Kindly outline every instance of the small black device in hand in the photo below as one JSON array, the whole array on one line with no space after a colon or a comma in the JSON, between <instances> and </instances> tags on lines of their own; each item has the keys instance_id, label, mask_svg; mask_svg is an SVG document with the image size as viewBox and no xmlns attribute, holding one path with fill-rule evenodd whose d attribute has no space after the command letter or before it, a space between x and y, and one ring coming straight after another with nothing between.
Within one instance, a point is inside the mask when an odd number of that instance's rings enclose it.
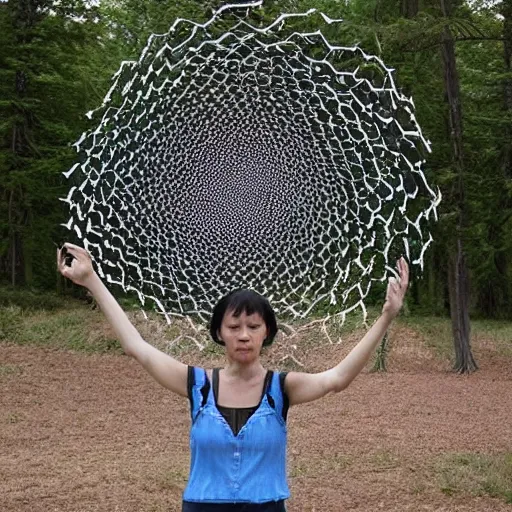
<instances>
[{"instance_id":1,"label":"small black device in hand","mask_svg":"<svg viewBox=\"0 0 512 512\"><path fill-rule=\"evenodd\" d=\"M61 248L61 255L64 260L65 265L69 267L71 267L74 256L70 253L68 251L66 247L64 246L62 247Z\"/></svg>"}]
</instances>

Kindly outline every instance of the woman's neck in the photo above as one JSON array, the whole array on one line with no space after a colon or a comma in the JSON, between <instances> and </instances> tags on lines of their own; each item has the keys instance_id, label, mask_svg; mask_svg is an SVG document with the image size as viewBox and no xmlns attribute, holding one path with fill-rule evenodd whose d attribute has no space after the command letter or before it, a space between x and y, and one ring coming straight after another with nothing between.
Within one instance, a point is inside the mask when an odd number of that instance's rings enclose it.
<instances>
[{"instance_id":1,"label":"woman's neck","mask_svg":"<svg viewBox=\"0 0 512 512\"><path fill-rule=\"evenodd\" d=\"M242 363L235 361L228 360L227 364L224 368L225 374L229 377L233 377L240 378L244 380L250 380L264 373L265 371L259 359L258 359L250 363Z\"/></svg>"}]
</instances>

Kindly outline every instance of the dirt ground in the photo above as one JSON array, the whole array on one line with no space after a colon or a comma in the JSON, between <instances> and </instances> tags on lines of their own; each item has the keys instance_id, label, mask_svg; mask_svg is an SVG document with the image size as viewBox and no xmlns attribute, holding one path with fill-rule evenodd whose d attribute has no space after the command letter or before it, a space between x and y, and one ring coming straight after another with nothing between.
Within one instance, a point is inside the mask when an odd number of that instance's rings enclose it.
<instances>
[{"instance_id":1,"label":"dirt ground","mask_svg":"<svg viewBox=\"0 0 512 512\"><path fill-rule=\"evenodd\" d=\"M0 409L0 508L1 512L98 511L178 511L188 472L188 402L159 387L135 362L122 355L92 355L0 344ZM420 349L410 351L406 345L395 347L394 365L387 374L362 373L346 391L290 410L288 464L292 497L288 503L288 511L512 511L504 500L465 492L444 492L434 467L448 454L474 453L499 454L512 452L512 369L509 361L484 350L477 354L482 370L467 378L448 373L448 365ZM347 347L329 346L312 352L307 367L324 367L342 356Z\"/></svg>"}]
</instances>

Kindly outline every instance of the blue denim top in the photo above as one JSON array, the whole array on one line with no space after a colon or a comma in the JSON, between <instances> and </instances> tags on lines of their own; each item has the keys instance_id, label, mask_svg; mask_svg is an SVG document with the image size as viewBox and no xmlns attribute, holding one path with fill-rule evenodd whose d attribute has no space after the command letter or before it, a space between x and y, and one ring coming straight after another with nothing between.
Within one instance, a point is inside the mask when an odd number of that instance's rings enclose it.
<instances>
[{"instance_id":1,"label":"blue denim top","mask_svg":"<svg viewBox=\"0 0 512 512\"><path fill-rule=\"evenodd\" d=\"M287 432L282 413L284 403L278 373L274 372L258 408L236 436L216 407L213 391L213 386L209 386L209 392L204 406L201 391L208 378L205 371L200 368L194 368L194 384L191 391L192 423L190 434L191 464L189 480L183 496L184 501L208 503L261 503L286 499L290 496L286 475L286 452Z\"/></svg>"}]
</instances>

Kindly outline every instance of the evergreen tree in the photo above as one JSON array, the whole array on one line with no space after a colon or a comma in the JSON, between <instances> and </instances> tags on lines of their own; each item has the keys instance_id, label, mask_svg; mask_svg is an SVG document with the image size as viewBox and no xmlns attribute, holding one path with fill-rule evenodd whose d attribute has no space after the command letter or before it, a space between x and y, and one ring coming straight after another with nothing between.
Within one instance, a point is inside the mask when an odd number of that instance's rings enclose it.
<instances>
[{"instance_id":1,"label":"evergreen tree","mask_svg":"<svg viewBox=\"0 0 512 512\"><path fill-rule=\"evenodd\" d=\"M2 201L0 212L0 225L2 243L0 247L0 270L2 277L14 286L21 284L41 286L51 286L55 281L54 255L55 247L50 243L61 238L59 226L66 216L57 199L65 194L66 187L61 174L71 165L75 154L71 145L85 127L84 113L103 96L106 75L99 51L103 27L98 22L97 10L84 7L83 3L17 0L12 0L0 7L1 45L0 52L1 86L0 119L0 194Z\"/></svg>"}]
</instances>

